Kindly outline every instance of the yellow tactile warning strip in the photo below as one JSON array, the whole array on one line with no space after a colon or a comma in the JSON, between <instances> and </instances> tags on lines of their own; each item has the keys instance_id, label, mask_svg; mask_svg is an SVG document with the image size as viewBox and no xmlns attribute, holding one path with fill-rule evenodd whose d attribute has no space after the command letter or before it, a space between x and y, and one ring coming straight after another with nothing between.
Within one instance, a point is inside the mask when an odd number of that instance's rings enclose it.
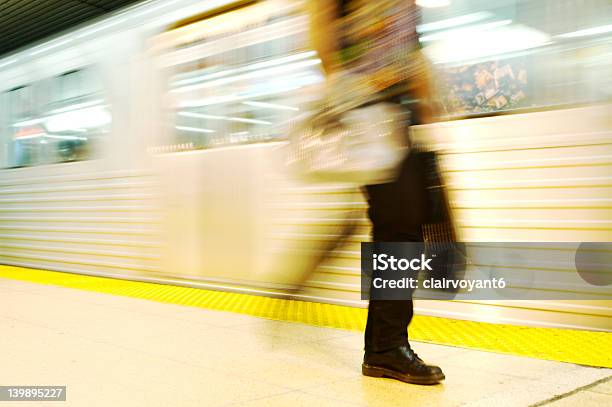
<instances>
[{"instance_id":1,"label":"yellow tactile warning strip","mask_svg":"<svg viewBox=\"0 0 612 407\"><path fill-rule=\"evenodd\" d=\"M303 323L318 326L360 331L364 329L367 311L363 309L337 305L280 299L258 296L160 284L139 282L7 266L0 266L0 278L5 278L60 286L194 307L233 312L277 320ZM612 368L612 333L546 328L537 328L456 320L434 317L416 316L410 328L410 338L414 340L475 349L592 366Z\"/></svg>"}]
</instances>

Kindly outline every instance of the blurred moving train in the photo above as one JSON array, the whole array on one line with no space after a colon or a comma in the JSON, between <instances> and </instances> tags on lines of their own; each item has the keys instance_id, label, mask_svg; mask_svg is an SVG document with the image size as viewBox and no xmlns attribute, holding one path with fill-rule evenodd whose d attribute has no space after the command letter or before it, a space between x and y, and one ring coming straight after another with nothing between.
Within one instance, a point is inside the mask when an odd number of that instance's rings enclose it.
<instances>
[{"instance_id":1,"label":"blurred moving train","mask_svg":"<svg viewBox=\"0 0 612 407\"><path fill-rule=\"evenodd\" d=\"M319 58L308 46L308 21L301 1L151 0L0 59L0 241L0 260L3 264L270 295L296 277L299 248L316 248L335 239L349 218L356 230L313 275L300 298L359 306L359 242L370 239L363 197L354 185L309 185L292 178L283 167L284 124L317 96L316 87L322 80ZM419 37L437 72L439 98L444 110L437 124L414 127L414 138L442 152L442 162L462 239L469 242L612 242L612 25L612 4L606 0L500 0L456 0L442 8L424 8ZM424 314L485 321L612 331L612 302L594 292L586 301L493 300L489 301L417 301L417 311ZM524 272L544 290L564 291L562 283L581 278L573 271L527 265L519 257L504 265Z\"/></svg>"}]
</instances>

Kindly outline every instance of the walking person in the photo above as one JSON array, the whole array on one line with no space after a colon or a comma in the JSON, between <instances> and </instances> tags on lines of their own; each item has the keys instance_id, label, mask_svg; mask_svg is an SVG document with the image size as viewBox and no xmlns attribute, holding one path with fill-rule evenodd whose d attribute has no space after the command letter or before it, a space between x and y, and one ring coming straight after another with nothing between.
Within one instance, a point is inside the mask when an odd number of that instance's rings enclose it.
<instances>
[{"instance_id":1,"label":"walking person","mask_svg":"<svg viewBox=\"0 0 612 407\"><path fill-rule=\"evenodd\" d=\"M368 82L363 87L375 91L375 100L397 103L406 108L411 124L427 123L432 118L428 106L428 68L420 51L416 29L418 9L413 0L309 0L312 42L321 59L331 89L342 89L344 73ZM426 364L412 349L409 343L407 330L413 315L413 300L371 300L369 304L365 340L365 353L362 368L363 375L378 377L388 377L415 384L435 384L446 378L439 367ZM400 166L396 180L389 183L365 186L369 206L368 213L373 227L372 236L374 242L423 242L422 226L425 222L427 207L423 183L418 175L421 162L409 153ZM353 89L346 89L333 95L334 103L350 102L342 98L349 98ZM350 80L350 86L359 86L359 81Z\"/></svg>"}]
</instances>

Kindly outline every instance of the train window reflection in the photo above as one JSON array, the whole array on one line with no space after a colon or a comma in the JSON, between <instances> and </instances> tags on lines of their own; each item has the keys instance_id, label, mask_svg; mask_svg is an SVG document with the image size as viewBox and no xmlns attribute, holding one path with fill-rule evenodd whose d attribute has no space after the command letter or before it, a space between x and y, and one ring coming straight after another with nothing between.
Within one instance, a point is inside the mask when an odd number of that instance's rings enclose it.
<instances>
[{"instance_id":1,"label":"train window reflection","mask_svg":"<svg viewBox=\"0 0 612 407\"><path fill-rule=\"evenodd\" d=\"M307 47L307 19L296 5L290 4L279 12L270 8L270 4L262 4L241 10L235 17L242 22L240 31L232 30L225 35L215 35L212 41L205 25L198 32L202 40L188 45L195 48L205 46L218 52L210 52L207 56L180 63L172 68L170 91L173 102L175 145L185 149L200 149L229 145L270 141L284 137L282 124L288 121L297 114L308 96L299 90L322 81L320 61L316 53ZM190 52L183 47L178 47L185 51Z\"/></svg>"},{"instance_id":2,"label":"train window reflection","mask_svg":"<svg viewBox=\"0 0 612 407\"><path fill-rule=\"evenodd\" d=\"M13 89L6 94L9 110L8 167L22 167L85 160L94 158L100 140L109 130L111 115L96 77L89 68L65 73L60 76L39 81L31 85Z\"/></svg>"},{"instance_id":3,"label":"train window reflection","mask_svg":"<svg viewBox=\"0 0 612 407\"><path fill-rule=\"evenodd\" d=\"M417 29L424 51L435 64L438 94L444 117L511 111L522 108L540 109L546 107L605 102L612 98L612 76L610 70L612 55L612 29L609 23L612 18L612 2L605 0L555 0L537 1L529 0L484 2L473 0L456 0L447 7L423 9L422 23Z\"/></svg>"}]
</instances>

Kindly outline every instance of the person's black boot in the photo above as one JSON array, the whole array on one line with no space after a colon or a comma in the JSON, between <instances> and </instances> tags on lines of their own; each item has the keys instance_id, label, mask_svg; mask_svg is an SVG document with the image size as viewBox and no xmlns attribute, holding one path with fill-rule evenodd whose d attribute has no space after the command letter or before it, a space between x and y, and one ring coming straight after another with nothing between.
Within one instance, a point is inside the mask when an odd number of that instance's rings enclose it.
<instances>
[{"instance_id":1,"label":"person's black boot","mask_svg":"<svg viewBox=\"0 0 612 407\"><path fill-rule=\"evenodd\" d=\"M370 352L366 351L362 368L363 375L374 377L386 377L396 379L404 382L416 384L429 385L436 384L445 379L445 376L441 369L437 366L428 365L416 355L409 345L405 345L398 348L383 352Z\"/></svg>"}]
</instances>

